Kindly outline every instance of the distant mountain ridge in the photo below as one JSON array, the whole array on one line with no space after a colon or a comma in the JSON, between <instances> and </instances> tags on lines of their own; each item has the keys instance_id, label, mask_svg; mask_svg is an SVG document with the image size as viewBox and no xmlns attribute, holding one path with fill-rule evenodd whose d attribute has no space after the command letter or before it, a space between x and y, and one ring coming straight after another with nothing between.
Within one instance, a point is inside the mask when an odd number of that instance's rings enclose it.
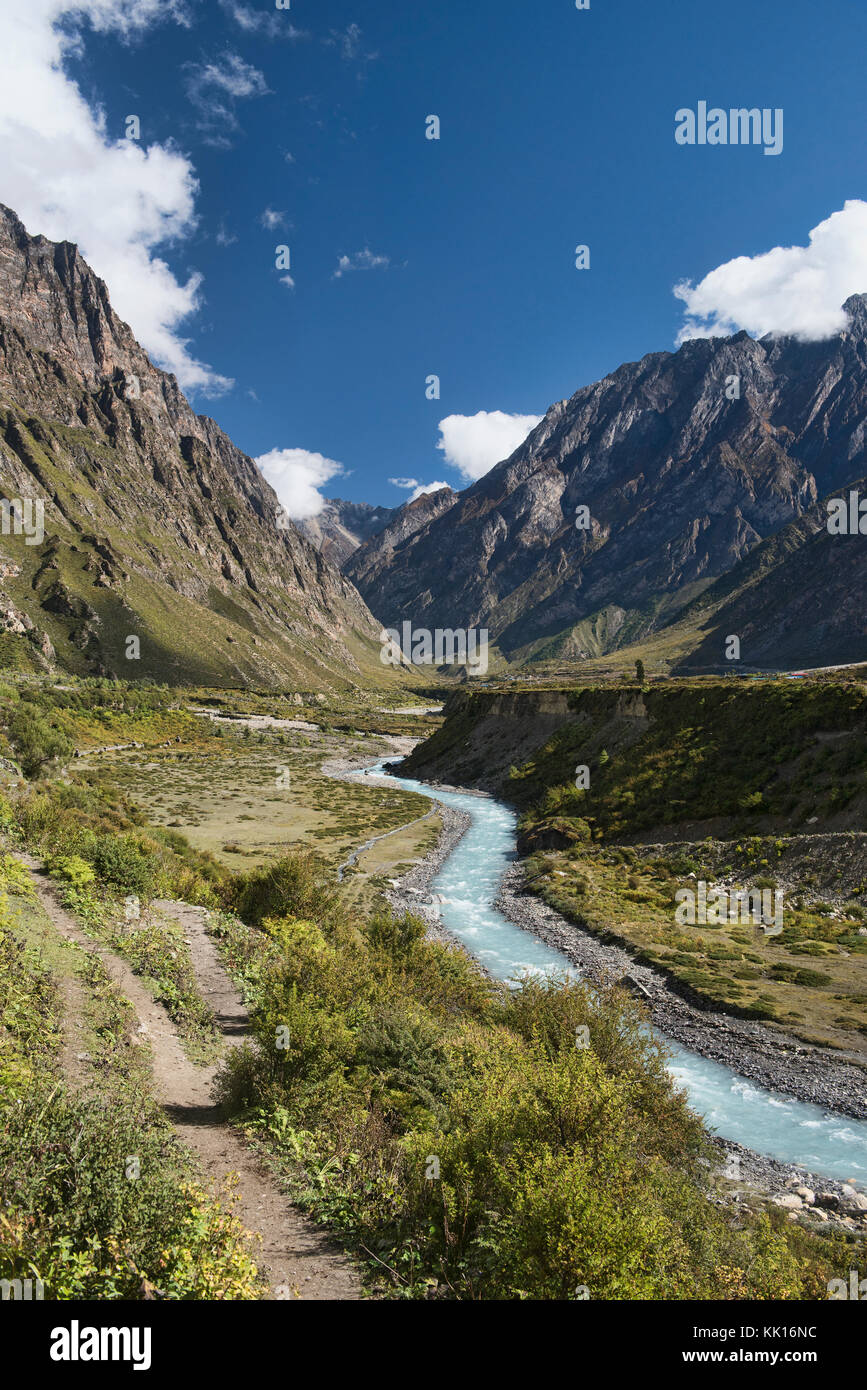
<instances>
[{"instance_id":1,"label":"distant mountain ridge","mask_svg":"<svg viewBox=\"0 0 867 1390\"><path fill-rule=\"evenodd\" d=\"M591 657L640 641L672 623L726 574L733 577L758 545L814 511L818 500L867 472L867 295L847 300L848 329L821 343L750 335L690 340L675 352L654 352L555 404L515 453L402 538L383 530L355 552L345 567L379 620L389 628L408 618L421 628L485 626L502 651L513 659ZM774 632L769 627L760 640L766 660L774 659ZM814 624L819 658L830 626ZM575 527L582 507L589 509L586 530ZM841 628L832 642L836 652L845 641ZM777 627L789 621L778 611Z\"/></svg>"},{"instance_id":2,"label":"distant mountain ridge","mask_svg":"<svg viewBox=\"0 0 867 1390\"><path fill-rule=\"evenodd\" d=\"M341 688L359 679L366 664L381 678L377 624L355 588L280 514L278 500L256 466L210 418L194 414L173 376L156 368L111 307L107 290L73 245L30 236L14 212L0 205L0 489L7 499L36 498L45 502L45 538L36 546L13 534L0 534L0 648L10 662L58 660L77 671L171 680ZM140 656L129 656L130 637L138 638Z\"/></svg>"},{"instance_id":3,"label":"distant mountain ridge","mask_svg":"<svg viewBox=\"0 0 867 1390\"><path fill-rule=\"evenodd\" d=\"M440 515L457 500L458 495L447 486L432 493L426 493L394 508L345 501L341 499L327 499L321 513L298 522L299 528L324 555L349 574L356 568L363 574L366 570L366 560L355 553L372 544L363 552L378 558L381 552L389 552L396 543L406 541L429 520Z\"/></svg>"},{"instance_id":4,"label":"distant mountain ridge","mask_svg":"<svg viewBox=\"0 0 867 1390\"><path fill-rule=\"evenodd\" d=\"M326 500L323 508L317 515L297 521L298 528L325 557L342 569L349 558L362 543L385 528L397 509L334 498Z\"/></svg>"}]
</instances>

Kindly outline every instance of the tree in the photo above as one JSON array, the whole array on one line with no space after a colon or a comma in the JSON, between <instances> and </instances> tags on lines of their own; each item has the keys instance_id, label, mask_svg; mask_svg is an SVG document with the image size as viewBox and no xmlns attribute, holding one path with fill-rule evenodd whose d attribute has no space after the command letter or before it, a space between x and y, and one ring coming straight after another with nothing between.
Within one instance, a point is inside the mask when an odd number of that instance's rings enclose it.
<instances>
[{"instance_id":1,"label":"tree","mask_svg":"<svg viewBox=\"0 0 867 1390\"><path fill-rule=\"evenodd\" d=\"M645 669L643 661L640 658L636 660L636 675L637 681L641 684L643 684L645 680Z\"/></svg>"}]
</instances>

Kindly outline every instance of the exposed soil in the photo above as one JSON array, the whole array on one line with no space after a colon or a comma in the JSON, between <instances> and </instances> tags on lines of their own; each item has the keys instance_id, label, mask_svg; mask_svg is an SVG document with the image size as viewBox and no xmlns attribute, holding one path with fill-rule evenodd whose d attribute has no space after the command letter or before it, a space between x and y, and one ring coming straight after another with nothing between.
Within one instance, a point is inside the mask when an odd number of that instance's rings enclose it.
<instances>
[{"instance_id":1,"label":"exposed soil","mask_svg":"<svg viewBox=\"0 0 867 1390\"><path fill-rule=\"evenodd\" d=\"M133 1006L139 1019L139 1037L150 1045L155 1092L183 1143L195 1154L205 1181L218 1191L235 1176L237 1200L236 1214L254 1239L254 1256L269 1285L271 1299L356 1300L362 1297L361 1279L354 1265L335 1243L291 1203L264 1165L223 1120L210 1095L219 1063L199 1067L188 1058L170 1018L124 960L88 936L57 901L52 884L30 855L18 855L31 870L41 905L60 935L86 950L100 955L109 975ZM237 1045L248 1032L249 1017L243 1001L222 966L206 925L208 912L182 903L161 901L154 905L180 922L191 953L201 995L213 1011L226 1049ZM74 1086L82 1082L82 1068L77 1056L83 995L72 989L65 992L69 1024L64 1060Z\"/></svg>"}]
</instances>

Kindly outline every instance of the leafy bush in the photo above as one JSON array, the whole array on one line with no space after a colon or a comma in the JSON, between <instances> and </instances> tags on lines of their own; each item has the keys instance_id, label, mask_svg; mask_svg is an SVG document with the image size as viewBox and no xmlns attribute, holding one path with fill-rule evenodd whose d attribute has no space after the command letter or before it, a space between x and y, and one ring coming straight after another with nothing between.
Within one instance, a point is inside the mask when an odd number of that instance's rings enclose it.
<instances>
[{"instance_id":1,"label":"leafy bush","mask_svg":"<svg viewBox=\"0 0 867 1390\"><path fill-rule=\"evenodd\" d=\"M73 750L69 740L61 729L32 706L22 702L10 721L9 728L10 739L20 759L25 776L32 779L39 776L48 764L56 760L70 756Z\"/></svg>"},{"instance_id":2,"label":"leafy bush","mask_svg":"<svg viewBox=\"0 0 867 1390\"><path fill-rule=\"evenodd\" d=\"M228 905L246 922L257 926L266 919L290 915L305 917L315 914L320 921L331 921L339 911L340 897L337 887L329 882L323 870L311 855L287 855L262 867L234 876L227 891Z\"/></svg>"},{"instance_id":3,"label":"leafy bush","mask_svg":"<svg viewBox=\"0 0 867 1390\"><path fill-rule=\"evenodd\" d=\"M90 864L78 856L74 855L57 855L49 857L46 866L50 874L68 884L75 889L82 889L95 881L96 876L94 870Z\"/></svg>"},{"instance_id":4,"label":"leafy bush","mask_svg":"<svg viewBox=\"0 0 867 1390\"><path fill-rule=\"evenodd\" d=\"M229 958L253 989L253 1041L229 1054L220 1078L220 1099L245 1120L282 1163L297 1201L340 1230L390 1275L398 1296L474 1298L572 1298L583 1284L594 1298L815 1297L816 1253L794 1254L789 1232L741 1212L737 1221L707 1200L706 1132L668 1076L661 1048L646 1033L638 1005L621 990L596 991L581 982L528 979L512 990L484 979L460 952L427 941L416 919L378 917L362 927L325 892L321 916L315 906L319 892L309 861L286 859L274 877L259 871L241 877L237 899L252 919L277 900L290 906L288 915L262 917L259 930L225 918L221 929Z\"/></svg>"}]
</instances>

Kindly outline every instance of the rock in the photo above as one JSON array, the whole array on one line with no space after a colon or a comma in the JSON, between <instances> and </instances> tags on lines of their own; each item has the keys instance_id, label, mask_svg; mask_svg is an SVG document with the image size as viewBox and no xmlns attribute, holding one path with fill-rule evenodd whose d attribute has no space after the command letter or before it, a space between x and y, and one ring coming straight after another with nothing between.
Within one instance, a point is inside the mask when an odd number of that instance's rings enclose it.
<instances>
[{"instance_id":1,"label":"rock","mask_svg":"<svg viewBox=\"0 0 867 1390\"><path fill-rule=\"evenodd\" d=\"M796 1212L803 1209L804 1204L800 1196L793 1194L786 1194L774 1198L774 1204L793 1212Z\"/></svg>"},{"instance_id":2,"label":"rock","mask_svg":"<svg viewBox=\"0 0 867 1390\"><path fill-rule=\"evenodd\" d=\"M376 613L435 629L447 614L449 628L492 627L507 653L556 634L558 659L566 661L617 649L635 612L654 613L642 635L668 622L672 597L733 570L744 557L746 517L751 546L800 517L837 483L848 459L857 475L863 455L863 424L867 408L867 298L856 294L846 302L852 326L818 347L790 337L756 340L741 332L732 337L689 341L677 353L651 352L555 403L513 454L455 497L438 492L445 509L416 520L419 501L404 504L388 525L353 552L344 569ZM838 546L815 518L791 553L759 580L748 599L736 598L751 614L750 661L761 665L784 651L812 665L850 641L861 589L858 548ZM722 413L719 404L721 366L742 382L739 409ZM700 668L725 667L715 634L686 658ZM755 596L759 591L772 600L767 611Z\"/></svg>"},{"instance_id":3,"label":"rock","mask_svg":"<svg viewBox=\"0 0 867 1390\"><path fill-rule=\"evenodd\" d=\"M646 1000L652 1000L651 992L631 974L624 974L618 982L619 986L627 989L631 992Z\"/></svg>"},{"instance_id":4,"label":"rock","mask_svg":"<svg viewBox=\"0 0 867 1390\"><path fill-rule=\"evenodd\" d=\"M195 413L173 377L155 367L111 305L107 289L73 244L30 235L14 211L0 204L0 389L5 413L2 464L7 496L46 500L44 542L25 551L22 537L3 538L2 572L11 584L22 570L21 557L40 562L30 583L15 590L14 612L0 606L0 627L30 636L44 661L54 662L48 637L38 629L44 612L72 621L52 627L59 661L84 651L92 673L128 674L112 623L104 632L88 599L97 598L100 613L128 575L136 584L123 594L125 633L146 629L154 605L173 616L163 635L162 665L179 681L198 662L198 644L179 617L178 596L185 598L190 627L206 640L226 597L238 664L255 683L296 688L310 668L327 686L330 674L343 680L360 671L353 653L355 633L378 655L381 629L352 585L282 514L277 497L256 466L209 417ZM221 578L222 556L230 556L234 581ZM300 654L310 644L316 653L312 667ZM268 632L268 660L255 644ZM147 518L147 543L138 536L142 518Z\"/></svg>"},{"instance_id":5,"label":"rock","mask_svg":"<svg viewBox=\"0 0 867 1390\"><path fill-rule=\"evenodd\" d=\"M806 1205L811 1206L815 1204L816 1200L816 1195L812 1190L804 1186L800 1186L796 1188L796 1193L803 1201Z\"/></svg>"}]
</instances>

